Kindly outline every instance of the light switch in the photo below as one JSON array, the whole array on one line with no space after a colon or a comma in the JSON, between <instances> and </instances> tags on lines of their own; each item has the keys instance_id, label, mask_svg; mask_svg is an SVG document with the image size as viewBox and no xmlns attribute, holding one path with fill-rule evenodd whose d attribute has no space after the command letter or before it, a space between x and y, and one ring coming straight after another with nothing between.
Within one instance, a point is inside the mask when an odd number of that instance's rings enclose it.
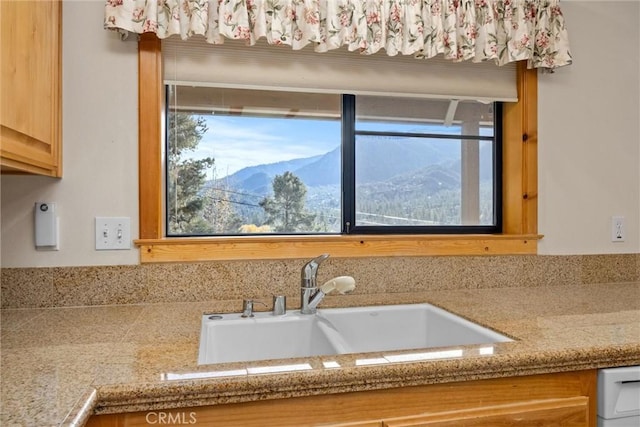
<instances>
[{"instance_id":1,"label":"light switch","mask_svg":"<svg viewBox=\"0 0 640 427\"><path fill-rule=\"evenodd\" d=\"M95 222L95 226L96 250L129 250L131 246L130 218L126 217L96 217Z\"/></svg>"}]
</instances>

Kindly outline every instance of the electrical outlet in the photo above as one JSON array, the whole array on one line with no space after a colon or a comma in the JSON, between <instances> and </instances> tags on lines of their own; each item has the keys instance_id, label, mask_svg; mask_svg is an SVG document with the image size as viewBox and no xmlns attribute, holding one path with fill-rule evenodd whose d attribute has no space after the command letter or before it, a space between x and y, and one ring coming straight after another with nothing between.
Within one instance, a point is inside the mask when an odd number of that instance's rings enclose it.
<instances>
[{"instance_id":1,"label":"electrical outlet","mask_svg":"<svg viewBox=\"0 0 640 427\"><path fill-rule=\"evenodd\" d=\"M127 250L131 248L130 225L130 218L126 217L96 217L95 222L95 226L96 250Z\"/></svg>"},{"instance_id":2,"label":"electrical outlet","mask_svg":"<svg viewBox=\"0 0 640 427\"><path fill-rule=\"evenodd\" d=\"M611 219L611 242L625 242L625 221L623 216L612 216Z\"/></svg>"}]
</instances>

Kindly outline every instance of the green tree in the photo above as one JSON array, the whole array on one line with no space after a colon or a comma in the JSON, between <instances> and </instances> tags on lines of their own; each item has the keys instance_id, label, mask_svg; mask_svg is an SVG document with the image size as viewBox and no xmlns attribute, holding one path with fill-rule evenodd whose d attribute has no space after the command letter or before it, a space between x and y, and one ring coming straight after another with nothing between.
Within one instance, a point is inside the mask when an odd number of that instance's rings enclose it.
<instances>
[{"instance_id":1,"label":"green tree","mask_svg":"<svg viewBox=\"0 0 640 427\"><path fill-rule=\"evenodd\" d=\"M204 201L200 193L206 179L206 170L214 165L214 159L210 157L198 160L187 158L187 155L195 150L208 129L203 117L197 117L185 112L171 112L168 116L168 142L167 199L169 232L176 234L198 234L210 232L211 227L207 223L202 216Z\"/></svg>"},{"instance_id":2,"label":"green tree","mask_svg":"<svg viewBox=\"0 0 640 427\"><path fill-rule=\"evenodd\" d=\"M307 189L304 183L295 175L288 171L281 175L276 175L272 182L273 192L273 196L264 198L259 204L264 210L267 217L266 223L272 226L275 232L284 232L311 231L316 216L305 210L305 204Z\"/></svg>"}]
</instances>

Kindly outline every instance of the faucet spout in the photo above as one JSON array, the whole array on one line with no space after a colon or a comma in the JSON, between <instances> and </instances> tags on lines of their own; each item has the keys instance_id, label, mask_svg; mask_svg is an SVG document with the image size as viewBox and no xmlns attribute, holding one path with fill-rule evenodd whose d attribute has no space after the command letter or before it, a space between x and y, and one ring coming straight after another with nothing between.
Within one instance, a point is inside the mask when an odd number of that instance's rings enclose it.
<instances>
[{"instance_id":1,"label":"faucet spout","mask_svg":"<svg viewBox=\"0 0 640 427\"><path fill-rule=\"evenodd\" d=\"M329 254L324 254L317 257L306 263L303 267L301 271L301 287L310 287L317 288L317 272L321 263L329 257Z\"/></svg>"},{"instance_id":2,"label":"faucet spout","mask_svg":"<svg viewBox=\"0 0 640 427\"><path fill-rule=\"evenodd\" d=\"M320 292L317 286L317 274L320 264L329 257L329 254L323 254L306 263L301 270L301 314L315 314L317 306L324 296L324 293Z\"/></svg>"},{"instance_id":3,"label":"faucet spout","mask_svg":"<svg viewBox=\"0 0 640 427\"><path fill-rule=\"evenodd\" d=\"M309 299L304 311L300 310L302 314L315 314L317 311L317 307L324 298L326 294L320 289L317 289Z\"/></svg>"},{"instance_id":4,"label":"faucet spout","mask_svg":"<svg viewBox=\"0 0 640 427\"><path fill-rule=\"evenodd\" d=\"M355 281L353 277L349 276L342 276L336 277L328 281L321 286L317 286L317 272L321 263L329 257L329 254L324 254L306 263L303 267L301 273L301 314L316 314L317 307L327 294L334 292L341 294L346 294L352 292L355 288Z\"/></svg>"}]
</instances>

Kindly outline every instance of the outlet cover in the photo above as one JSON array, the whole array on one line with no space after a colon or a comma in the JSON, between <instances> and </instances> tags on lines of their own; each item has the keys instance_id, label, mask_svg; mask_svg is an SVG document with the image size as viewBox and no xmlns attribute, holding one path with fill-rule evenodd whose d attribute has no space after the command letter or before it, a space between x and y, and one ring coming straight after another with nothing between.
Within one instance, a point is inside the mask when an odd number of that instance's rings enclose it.
<instances>
[{"instance_id":1,"label":"outlet cover","mask_svg":"<svg viewBox=\"0 0 640 427\"><path fill-rule=\"evenodd\" d=\"M611 216L611 242L625 242L625 218L622 216Z\"/></svg>"},{"instance_id":2,"label":"outlet cover","mask_svg":"<svg viewBox=\"0 0 640 427\"><path fill-rule=\"evenodd\" d=\"M131 250L131 245L130 218L126 217L95 217L95 226L96 250Z\"/></svg>"}]
</instances>

